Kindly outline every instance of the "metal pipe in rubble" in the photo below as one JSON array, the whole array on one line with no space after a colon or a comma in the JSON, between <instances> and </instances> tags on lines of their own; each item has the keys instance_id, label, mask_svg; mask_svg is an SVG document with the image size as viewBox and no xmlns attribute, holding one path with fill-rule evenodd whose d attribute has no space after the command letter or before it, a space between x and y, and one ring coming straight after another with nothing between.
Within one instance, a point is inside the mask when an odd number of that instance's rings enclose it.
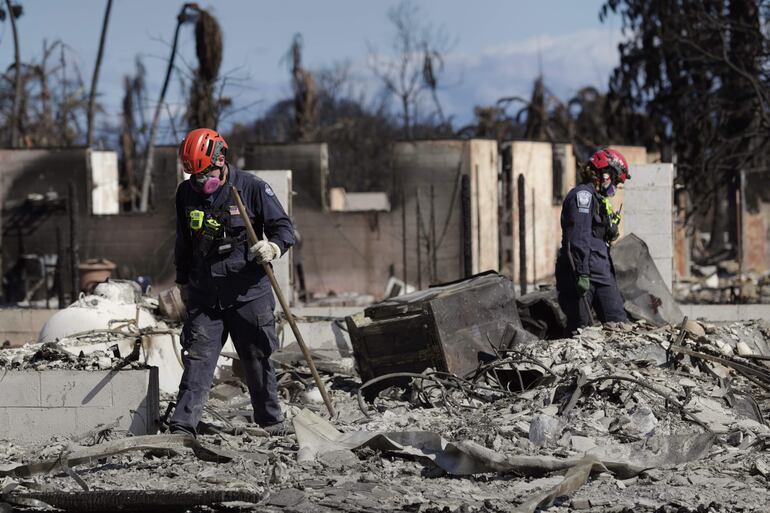
<instances>
[{"instance_id":1,"label":"metal pipe in rubble","mask_svg":"<svg viewBox=\"0 0 770 513\"><path fill-rule=\"evenodd\" d=\"M315 382L320 392L331 417L333 418L335 414L330 398L315 366L314 362L301 334L287 302L286 301L269 263L264 263L262 266L269 279L269 280L287 319L313 376ZM258 240L255 232L236 187L231 185L231 191L242 219L245 225L250 245L256 244Z\"/></svg>"}]
</instances>

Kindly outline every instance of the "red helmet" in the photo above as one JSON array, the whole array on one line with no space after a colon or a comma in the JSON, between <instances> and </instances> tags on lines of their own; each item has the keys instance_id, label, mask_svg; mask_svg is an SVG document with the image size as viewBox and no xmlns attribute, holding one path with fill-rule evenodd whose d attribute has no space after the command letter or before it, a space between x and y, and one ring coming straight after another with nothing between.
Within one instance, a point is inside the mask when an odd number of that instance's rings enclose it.
<instances>
[{"instance_id":1,"label":"red helmet","mask_svg":"<svg viewBox=\"0 0 770 513\"><path fill-rule=\"evenodd\" d=\"M226 156L228 146L224 138L216 131L206 128L199 128L190 131L180 145L178 154L183 167L186 172L190 174L195 174L206 172L216 161L220 155Z\"/></svg>"},{"instance_id":2,"label":"red helmet","mask_svg":"<svg viewBox=\"0 0 770 513\"><path fill-rule=\"evenodd\" d=\"M595 171L603 172L607 169L612 172L613 178L618 183L622 183L631 178L630 175L627 162L624 156L616 150L610 148L606 148L600 150L593 154L589 162Z\"/></svg>"}]
</instances>

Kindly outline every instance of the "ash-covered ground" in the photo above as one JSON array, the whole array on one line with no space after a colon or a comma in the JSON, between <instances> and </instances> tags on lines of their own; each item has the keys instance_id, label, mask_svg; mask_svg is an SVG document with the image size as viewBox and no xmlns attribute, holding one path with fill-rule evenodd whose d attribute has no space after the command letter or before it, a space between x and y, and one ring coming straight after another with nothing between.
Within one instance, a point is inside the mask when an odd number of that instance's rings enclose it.
<instances>
[{"instance_id":1,"label":"ash-covered ground","mask_svg":"<svg viewBox=\"0 0 770 513\"><path fill-rule=\"evenodd\" d=\"M249 511L407 511L414 512L519 511L680 512L768 511L770 378L768 326L760 321L717 325L689 322L685 331L677 327L657 328L642 322L587 328L574 338L551 341L535 340L499 354L473 374L461 378L427 370L422 377L407 378L408 386L381 389L372 402L358 403L359 380L354 376L324 373L338 415L330 420L302 362L281 366L279 380L288 418L293 420L298 433L274 438L249 422L250 405L244 386L235 377L216 385L207 404L202 433L195 442L180 436L133 437L108 429L27 447L7 440L0 445L0 472L3 494L0 510L44 510L48 505L74 511L136 510ZM51 348L46 354L5 353L0 362L8 370L62 365ZM101 353L73 365L96 368L109 366ZM172 396L160 405L163 414Z\"/></svg>"}]
</instances>

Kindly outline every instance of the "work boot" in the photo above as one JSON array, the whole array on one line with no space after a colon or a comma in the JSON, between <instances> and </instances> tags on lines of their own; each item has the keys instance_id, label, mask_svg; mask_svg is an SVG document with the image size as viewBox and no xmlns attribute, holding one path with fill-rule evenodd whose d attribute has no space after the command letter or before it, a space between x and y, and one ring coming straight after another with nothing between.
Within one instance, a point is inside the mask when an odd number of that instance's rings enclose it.
<instances>
[{"instance_id":1,"label":"work boot","mask_svg":"<svg viewBox=\"0 0 770 513\"><path fill-rule=\"evenodd\" d=\"M180 425L174 425L172 424L169 430L171 434L181 434L191 436L194 438L197 438L197 434L195 430L193 430L186 426Z\"/></svg>"},{"instance_id":2,"label":"work boot","mask_svg":"<svg viewBox=\"0 0 770 513\"><path fill-rule=\"evenodd\" d=\"M285 422L286 421L281 421L281 422L267 426L259 426L264 430L271 436L276 436L281 437L286 436L290 434L294 434L295 431L292 425Z\"/></svg>"}]
</instances>

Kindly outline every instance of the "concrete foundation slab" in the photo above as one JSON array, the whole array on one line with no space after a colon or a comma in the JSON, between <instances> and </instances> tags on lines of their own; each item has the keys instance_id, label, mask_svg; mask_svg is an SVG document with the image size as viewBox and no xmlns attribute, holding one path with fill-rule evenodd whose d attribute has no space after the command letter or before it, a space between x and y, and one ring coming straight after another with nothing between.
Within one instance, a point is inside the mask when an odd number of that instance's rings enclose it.
<instances>
[{"instance_id":1,"label":"concrete foundation slab","mask_svg":"<svg viewBox=\"0 0 770 513\"><path fill-rule=\"evenodd\" d=\"M752 320L763 319L770 322L770 304L681 304L680 308L684 315L691 319L703 319L709 321L720 322L726 322Z\"/></svg>"},{"instance_id":2,"label":"concrete foundation slab","mask_svg":"<svg viewBox=\"0 0 770 513\"><path fill-rule=\"evenodd\" d=\"M74 371L70 370L24 371L0 370L0 386L4 392L0 396L0 439L28 442L46 440L54 436L69 436L89 431L99 425L119 421L118 429L127 430L136 435L157 433L159 422L159 401L158 368L138 370L106 371Z\"/></svg>"}]
</instances>

